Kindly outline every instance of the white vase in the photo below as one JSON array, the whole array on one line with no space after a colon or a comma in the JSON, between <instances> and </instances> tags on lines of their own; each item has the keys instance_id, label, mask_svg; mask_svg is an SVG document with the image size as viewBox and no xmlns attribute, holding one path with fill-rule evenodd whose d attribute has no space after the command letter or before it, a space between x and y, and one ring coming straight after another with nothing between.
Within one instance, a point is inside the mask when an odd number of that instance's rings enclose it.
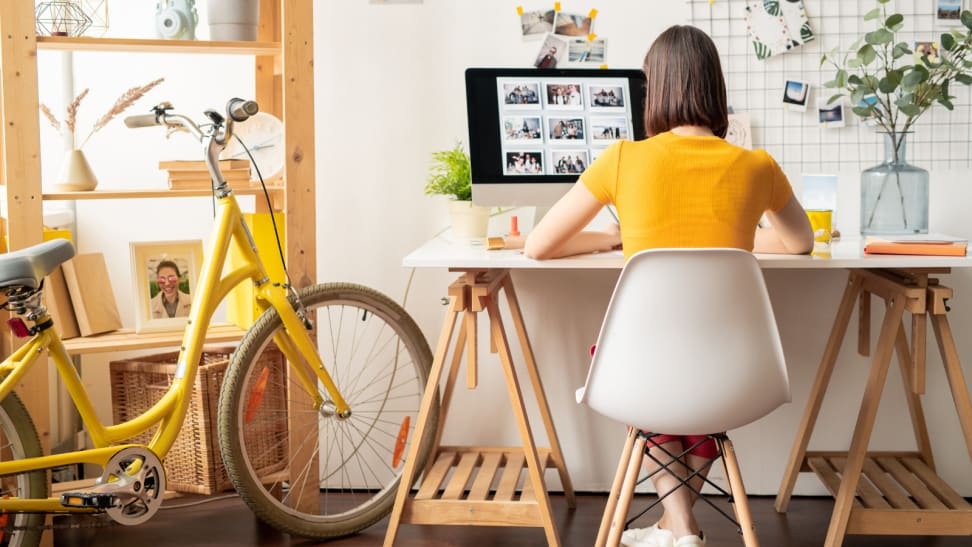
<instances>
[{"instance_id":1,"label":"white vase","mask_svg":"<svg viewBox=\"0 0 972 547\"><path fill-rule=\"evenodd\" d=\"M257 41L260 5L260 0L207 0L207 13L210 32L210 39L216 41Z\"/></svg>"},{"instance_id":2,"label":"white vase","mask_svg":"<svg viewBox=\"0 0 972 547\"><path fill-rule=\"evenodd\" d=\"M89 191L94 190L97 186L97 180L82 150L75 149L66 151L56 182L55 187L61 191Z\"/></svg>"},{"instance_id":3,"label":"white vase","mask_svg":"<svg viewBox=\"0 0 972 547\"><path fill-rule=\"evenodd\" d=\"M448 204L453 236L457 239L481 239L487 237L487 232L490 208L473 205L471 201L451 200Z\"/></svg>"}]
</instances>

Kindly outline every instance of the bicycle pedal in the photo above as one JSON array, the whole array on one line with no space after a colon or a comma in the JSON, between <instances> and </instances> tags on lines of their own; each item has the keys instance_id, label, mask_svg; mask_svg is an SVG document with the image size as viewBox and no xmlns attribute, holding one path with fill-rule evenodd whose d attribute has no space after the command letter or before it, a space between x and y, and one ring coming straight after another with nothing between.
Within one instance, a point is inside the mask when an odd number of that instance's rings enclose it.
<instances>
[{"instance_id":1,"label":"bicycle pedal","mask_svg":"<svg viewBox=\"0 0 972 547\"><path fill-rule=\"evenodd\" d=\"M61 505L67 507L79 508L108 509L114 507L117 503L117 497L113 494L90 492L70 492L61 494Z\"/></svg>"}]
</instances>

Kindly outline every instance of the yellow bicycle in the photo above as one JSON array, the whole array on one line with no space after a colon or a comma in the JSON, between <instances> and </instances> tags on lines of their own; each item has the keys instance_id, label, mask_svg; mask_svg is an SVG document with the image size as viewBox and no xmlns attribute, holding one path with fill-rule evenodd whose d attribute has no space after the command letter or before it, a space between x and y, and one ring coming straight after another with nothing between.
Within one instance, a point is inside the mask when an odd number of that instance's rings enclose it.
<instances>
[{"instance_id":1,"label":"yellow bicycle","mask_svg":"<svg viewBox=\"0 0 972 547\"><path fill-rule=\"evenodd\" d=\"M436 427L418 441L411 438L431 362L431 352L417 325L399 305L375 290L351 283L320 284L296 290L286 283L269 279L234 195L219 170L218 155L233 136L233 126L259 111L256 102L232 99L223 113L208 110L206 123L198 124L163 102L150 113L125 120L130 127L157 125L190 133L202 141L217 200L215 220L179 354L174 380L161 400L136 418L110 426L100 422L41 297L43 277L75 254L70 242L58 239L0 256L0 286L15 334L29 339L0 364L0 545L37 545L48 513L105 513L118 524L135 525L152 518L162 503L165 486L163 459L178 435L186 415L212 314L221 300L239 283L253 282L256 304L264 311L232 354L220 393L217 424L222 458L236 491L260 518L287 533L320 539L351 535L377 522L391 511L409 442L421 442L420 458L424 464ZM82 419L94 448L44 456L34 424L14 390L29 369L49 355ZM51 468L82 463L101 465L103 473L92 486L49 498L46 471ZM243 264L224 272L231 245L243 256ZM146 446L129 441L146 431L155 433Z\"/></svg>"}]
</instances>

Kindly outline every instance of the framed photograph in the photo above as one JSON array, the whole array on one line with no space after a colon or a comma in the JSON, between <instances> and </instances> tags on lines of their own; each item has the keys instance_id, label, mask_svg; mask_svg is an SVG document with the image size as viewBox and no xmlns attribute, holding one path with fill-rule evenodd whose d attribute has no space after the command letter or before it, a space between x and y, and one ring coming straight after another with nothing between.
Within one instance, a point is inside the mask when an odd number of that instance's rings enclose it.
<instances>
[{"instance_id":1,"label":"framed photograph","mask_svg":"<svg viewBox=\"0 0 972 547\"><path fill-rule=\"evenodd\" d=\"M535 109L540 108L540 100L539 83L534 81L517 81L515 82L505 82L500 84L502 87L503 107L507 109Z\"/></svg>"},{"instance_id":2,"label":"framed photograph","mask_svg":"<svg viewBox=\"0 0 972 547\"><path fill-rule=\"evenodd\" d=\"M586 15L568 13L563 11L558 11L554 20L554 33L558 35L575 37L577 36L586 37L591 34L593 19Z\"/></svg>"},{"instance_id":3,"label":"framed photograph","mask_svg":"<svg viewBox=\"0 0 972 547\"><path fill-rule=\"evenodd\" d=\"M579 110L583 110L583 103L580 83L545 83L545 108L552 109Z\"/></svg>"},{"instance_id":4,"label":"framed photograph","mask_svg":"<svg viewBox=\"0 0 972 547\"><path fill-rule=\"evenodd\" d=\"M941 58L939 56L939 50L937 42L929 41L915 41L913 49L915 61L917 63L921 62L921 58L923 57L931 64L937 64L941 62Z\"/></svg>"},{"instance_id":5,"label":"framed photograph","mask_svg":"<svg viewBox=\"0 0 972 547\"><path fill-rule=\"evenodd\" d=\"M196 287L202 262L203 249L202 240L130 242L136 311L136 332L156 330L179 330L185 327L191 308L192 292Z\"/></svg>"},{"instance_id":6,"label":"framed photograph","mask_svg":"<svg viewBox=\"0 0 972 547\"><path fill-rule=\"evenodd\" d=\"M566 59L567 49L567 40L552 34L547 34L543 42L533 63L536 68L555 68L562 65Z\"/></svg>"},{"instance_id":7,"label":"framed photograph","mask_svg":"<svg viewBox=\"0 0 972 547\"><path fill-rule=\"evenodd\" d=\"M843 127L845 124L845 119L843 105L840 101L833 103L827 103L824 98L817 103L818 119L821 126L831 128Z\"/></svg>"},{"instance_id":8,"label":"framed photograph","mask_svg":"<svg viewBox=\"0 0 972 547\"><path fill-rule=\"evenodd\" d=\"M597 67L605 64L606 52L606 43L605 39L599 38L592 40L585 38L571 38L568 43L567 65L579 67Z\"/></svg>"},{"instance_id":9,"label":"framed photograph","mask_svg":"<svg viewBox=\"0 0 972 547\"><path fill-rule=\"evenodd\" d=\"M625 104L624 90L621 85L613 86L592 85L588 87L589 104L592 110L611 111L624 112Z\"/></svg>"},{"instance_id":10,"label":"framed photograph","mask_svg":"<svg viewBox=\"0 0 972 547\"><path fill-rule=\"evenodd\" d=\"M592 143L602 144L607 144L617 140L630 138L628 132L628 126L626 118L622 117L598 117L592 116L590 119L590 134Z\"/></svg>"},{"instance_id":11,"label":"framed photograph","mask_svg":"<svg viewBox=\"0 0 972 547\"><path fill-rule=\"evenodd\" d=\"M540 39L545 35L553 31L553 25L556 12L553 10L537 10L528 12L525 10L521 16L521 31L523 40Z\"/></svg>"},{"instance_id":12,"label":"framed photograph","mask_svg":"<svg viewBox=\"0 0 972 547\"><path fill-rule=\"evenodd\" d=\"M788 110L802 112L806 111L809 96L810 84L805 82L790 80L786 80L784 88L784 92L782 101L785 109Z\"/></svg>"},{"instance_id":13,"label":"framed photograph","mask_svg":"<svg viewBox=\"0 0 972 547\"><path fill-rule=\"evenodd\" d=\"M566 149L564 150L555 150L551 151L550 165L553 174L581 174L585 169L589 162L587 149Z\"/></svg>"},{"instance_id":14,"label":"framed photograph","mask_svg":"<svg viewBox=\"0 0 972 547\"><path fill-rule=\"evenodd\" d=\"M934 4L935 10L934 15L936 26L941 27L952 27L961 26L960 16L963 2L962 0L935 0Z\"/></svg>"},{"instance_id":15,"label":"framed photograph","mask_svg":"<svg viewBox=\"0 0 972 547\"><path fill-rule=\"evenodd\" d=\"M505 154L505 167L504 174L509 175L536 175L543 174L543 165L542 152L538 151L507 151Z\"/></svg>"},{"instance_id":16,"label":"framed photograph","mask_svg":"<svg viewBox=\"0 0 972 547\"><path fill-rule=\"evenodd\" d=\"M543 143L543 135L541 118L538 116L507 116L503 118L504 132L504 140L508 142L518 142Z\"/></svg>"},{"instance_id":17,"label":"framed photograph","mask_svg":"<svg viewBox=\"0 0 972 547\"><path fill-rule=\"evenodd\" d=\"M583 117L550 117L547 119L548 141L556 141L560 140L585 142L585 126Z\"/></svg>"}]
</instances>

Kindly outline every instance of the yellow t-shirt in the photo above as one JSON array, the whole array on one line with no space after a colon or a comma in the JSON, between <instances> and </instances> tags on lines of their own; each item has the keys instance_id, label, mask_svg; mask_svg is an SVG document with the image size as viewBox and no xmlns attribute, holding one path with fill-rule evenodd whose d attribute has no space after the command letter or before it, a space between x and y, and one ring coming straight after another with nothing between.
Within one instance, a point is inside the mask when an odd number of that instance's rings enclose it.
<instances>
[{"instance_id":1,"label":"yellow t-shirt","mask_svg":"<svg viewBox=\"0 0 972 547\"><path fill-rule=\"evenodd\" d=\"M752 250L757 222L766 210L776 211L783 207L792 196L792 188L778 164L763 150L748 150L735 146L716 136L681 136L666 132L641 141L620 141L605 149L580 177L582 182L602 204L615 204L622 227L621 233L625 259L639 251L651 248L707 247L727 247Z\"/></svg>"}]
</instances>

